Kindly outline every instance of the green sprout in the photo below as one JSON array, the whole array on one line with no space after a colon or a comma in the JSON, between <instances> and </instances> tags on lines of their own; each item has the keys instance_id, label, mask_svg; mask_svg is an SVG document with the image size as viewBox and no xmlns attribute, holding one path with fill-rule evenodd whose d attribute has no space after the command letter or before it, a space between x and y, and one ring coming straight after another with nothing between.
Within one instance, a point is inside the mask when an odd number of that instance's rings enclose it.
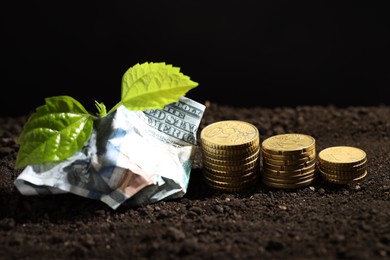
<instances>
[{"instance_id":1,"label":"green sprout","mask_svg":"<svg viewBox=\"0 0 390 260\"><path fill-rule=\"evenodd\" d=\"M18 139L20 147L16 158L15 169L23 168L28 165L39 164L49 162L59 162L65 160L81 149L92 133L95 120L114 112L118 107L122 105L130 110L160 109L169 103L176 102L179 98L198 85L187 76L180 72L180 68L160 62L155 63L151 62L146 62L141 64L137 64L127 70L122 77L121 100L111 109L107 112L105 104L95 101L95 105L98 111L95 116L90 114L78 101L67 95L50 97L45 99L45 105L38 107L34 113L28 119L21 134Z\"/></svg>"}]
</instances>

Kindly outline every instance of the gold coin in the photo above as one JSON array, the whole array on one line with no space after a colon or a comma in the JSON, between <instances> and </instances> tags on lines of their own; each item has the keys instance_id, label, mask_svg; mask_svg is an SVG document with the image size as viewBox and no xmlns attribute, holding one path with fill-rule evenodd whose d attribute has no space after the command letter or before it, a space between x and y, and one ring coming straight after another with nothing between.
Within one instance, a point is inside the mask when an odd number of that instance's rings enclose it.
<instances>
[{"instance_id":1,"label":"gold coin","mask_svg":"<svg viewBox=\"0 0 390 260\"><path fill-rule=\"evenodd\" d=\"M320 174L326 179L330 179L347 180L351 180L359 177L366 174L367 172L367 170L360 173L359 173L352 175L346 175L330 174L326 172L319 170Z\"/></svg>"},{"instance_id":2,"label":"gold coin","mask_svg":"<svg viewBox=\"0 0 390 260\"><path fill-rule=\"evenodd\" d=\"M286 171L290 171L299 170L313 165L316 164L316 160L314 158L313 160L307 161L299 164L287 165L278 165L272 164L268 162L265 160L263 163L263 168L265 168L273 170Z\"/></svg>"},{"instance_id":3,"label":"gold coin","mask_svg":"<svg viewBox=\"0 0 390 260\"><path fill-rule=\"evenodd\" d=\"M260 147L260 140L261 139L257 138L251 142L245 143L247 144L237 145L228 145L224 146L220 145L213 145L204 141L202 141L201 146L203 149L211 151L217 150L218 151L224 151L228 152L235 153L238 151L247 150L251 150L251 149Z\"/></svg>"},{"instance_id":4,"label":"gold coin","mask_svg":"<svg viewBox=\"0 0 390 260\"><path fill-rule=\"evenodd\" d=\"M227 170L221 170L207 167L204 164L203 169L209 171L210 173L222 176L240 176L245 175L252 172L256 172L260 170L260 168L259 164L254 164L254 165L245 169L239 170L231 170L225 169Z\"/></svg>"},{"instance_id":5,"label":"gold coin","mask_svg":"<svg viewBox=\"0 0 390 260\"><path fill-rule=\"evenodd\" d=\"M233 165L235 166L245 164L253 161L257 159L259 159L259 149L252 154L247 155L249 156L243 158L237 157L222 157L222 156L215 158L216 157L212 157L207 153L203 153L202 159L203 163L206 161L209 163L220 165Z\"/></svg>"},{"instance_id":6,"label":"gold coin","mask_svg":"<svg viewBox=\"0 0 390 260\"><path fill-rule=\"evenodd\" d=\"M315 160L316 158L316 154L314 153L313 155L290 161L286 160L283 161L283 160L270 159L266 157L263 156L262 158L265 163L274 165L285 166L297 165L300 164L309 163Z\"/></svg>"},{"instance_id":7,"label":"gold coin","mask_svg":"<svg viewBox=\"0 0 390 260\"><path fill-rule=\"evenodd\" d=\"M367 168L367 159L364 160L364 161L355 165L347 164L328 164L321 162L318 159L318 166L322 168L323 170L328 171L334 171L347 172L351 172L358 171L362 169Z\"/></svg>"},{"instance_id":8,"label":"gold coin","mask_svg":"<svg viewBox=\"0 0 390 260\"><path fill-rule=\"evenodd\" d=\"M241 182L235 183L212 180L204 176L203 180L207 185L215 187L221 187L228 188L241 189L252 185L258 182L259 178L257 177L250 180L246 180Z\"/></svg>"},{"instance_id":9,"label":"gold coin","mask_svg":"<svg viewBox=\"0 0 390 260\"><path fill-rule=\"evenodd\" d=\"M201 146L203 154L209 157L216 158L216 159L223 158L229 159L234 158L245 158L259 151L259 145L255 145L242 149L233 150L233 149L228 150L211 148L205 146Z\"/></svg>"},{"instance_id":10,"label":"gold coin","mask_svg":"<svg viewBox=\"0 0 390 260\"><path fill-rule=\"evenodd\" d=\"M253 146L259 143L259 133L257 128L253 125L247 122L242 121L238 120L226 120L224 121L219 121L211 124L207 126L202 130L200 135L201 141L205 146L216 149L222 149L224 150L233 149L235 150Z\"/></svg>"},{"instance_id":11,"label":"gold coin","mask_svg":"<svg viewBox=\"0 0 390 260\"><path fill-rule=\"evenodd\" d=\"M246 183L245 185L239 186L234 186L234 187L219 185L214 183L210 183L205 180L206 185L215 190L225 192L230 192L235 193L242 192L249 189L253 188L258 181L256 181L252 183Z\"/></svg>"},{"instance_id":12,"label":"gold coin","mask_svg":"<svg viewBox=\"0 0 390 260\"><path fill-rule=\"evenodd\" d=\"M283 176L292 178L294 177L298 177L304 175L309 174L315 171L316 169L315 164L313 165L299 170L289 171L284 171L274 170L266 168L263 168L263 172L266 174L270 174L274 176Z\"/></svg>"},{"instance_id":13,"label":"gold coin","mask_svg":"<svg viewBox=\"0 0 390 260\"><path fill-rule=\"evenodd\" d=\"M205 170L203 170L203 176L209 180L222 182L227 183L241 183L246 180L250 180L257 179L258 177L258 172L251 172L244 175L231 176L221 175L215 174L209 171Z\"/></svg>"},{"instance_id":14,"label":"gold coin","mask_svg":"<svg viewBox=\"0 0 390 260\"><path fill-rule=\"evenodd\" d=\"M330 175L350 176L356 175L366 171L367 169L367 165L363 166L364 167L345 169L340 169L328 168L324 167L321 165L317 165L318 168L322 171Z\"/></svg>"},{"instance_id":15,"label":"gold coin","mask_svg":"<svg viewBox=\"0 0 390 260\"><path fill-rule=\"evenodd\" d=\"M332 183L341 184L350 184L362 181L364 179L365 179L368 173L368 171L366 171L361 175L354 178L345 179L335 178L331 176L330 176L325 173L321 171L320 172L321 176L327 181Z\"/></svg>"},{"instance_id":16,"label":"gold coin","mask_svg":"<svg viewBox=\"0 0 390 260\"><path fill-rule=\"evenodd\" d=\"M316 177L317 176L314 171L312 173L304 175L298 178L281 178L268 175L262 175L262 179L267 181L282 184L289 184L300 183L309 179L312 179Z\"/></svg>"},{"instance_id":17,"label":"gold coin","mask_svg":"<svg viewBox=\"0 0 390 260\"><path fill-rule=\"evenodd\" d=\"M320 171L320 175L326 180L329 181L334 180L332 181L347 182L352 182L355 180L367 175L367 171L361 173L361 174L353 176L346 176L330 175L324 172Z\"/></svg>"},{"instance_id":18,"label":"gold coin","mask_svg":"<svg viewBox=\"0 0 390 260\"><path fill-rule=\"evenodd\" d=\"M254 175L253 178L245 180L238 182L234 182L219 181L212 179L208 178L207 176L203 175L203 179L206 184L214 188L221 188L226 189L237 190L238 191L253 185L258 182L259 178L257 175Z\"/></svg>"},{"instance_id":19,"label":"gold coin","mask_svg":"<svg viewBox=\"0 0 390 260\"><path fill-rule=\"evenodd\" d=\"M345 166L351 166L360 164L366 160L366 153L361 149L356 147L348 146L335 146L326 148L319 152L318 157L320 163L324 165Z\"/></svg>"},{"instance_id":20,"label":"gold coin","mask_svg":"<svg viewBox=\"0 0 390 260\"><path fill-rule=\"evenodd\" d=\"M286 155L272 154L267 152L262 149L261 148L262 156L264 157L275 160L286 161L293 161L307 157L314 156L316 155L316 149L313 149L309 151L304 153L294 154L284 154Z\"/></svg>"},{"instance_id":21,"label":"gold coin","mask_svg":"<svg viewBox=\"0 0 390 260\"><path fill-rule=\"evenodd\" d=\"M315 148L315 139L309 135L293 133L287 134L281 134L270 137L263 141L262 145L262 149L267 153L279 155L297 155L303 153L307 153Z\"/></svg>"},{"instance_id":22,"label":"gold coin","mask_svg":"<svg viewBox=\"0 0 390 260\"><path fill-rule=\"evenodd\" d=\"M255 159L249 162L242 164L237 165L227 164L218 164L212 163L206 160L203 161L203 166L210 169L225 171L241 171L255 167L258 167L259 163L259 159L257 156Z\"/></svg>"},{"instance_id":23,"label":"gold coin","mask_svg":"<svg viewBox=\"0 0 390 260\"><path fill-rule=\"evenodd\" d=\"M290 184L274 182L266 179L262 179L262 182L266 185L270 187L284 189L293 189L305 187L309 185L315 181L317 177L313 177L303 181Z\"/></svg>"}]
</instances>

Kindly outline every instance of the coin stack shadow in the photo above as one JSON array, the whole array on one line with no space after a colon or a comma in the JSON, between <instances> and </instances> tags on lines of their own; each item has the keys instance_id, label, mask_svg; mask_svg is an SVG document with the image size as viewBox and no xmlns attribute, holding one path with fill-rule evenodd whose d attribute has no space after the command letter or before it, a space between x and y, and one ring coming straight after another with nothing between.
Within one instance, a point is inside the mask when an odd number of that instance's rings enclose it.
<instances>
[{"instance_id":1,"label":"coin stack shadow","mask_svg":"<svg viewBox=\"0 0 390 260\"><path fill-rule=\"evenodd\" d=\"M203 167L203 178L205 183L210 187L216 190L231 192L239 192L254 186L259 180L259 174L260 166L259 162L260 146L260 136L257 128L249 123L237 120L226 120L213 123L205 127L201 133L201 143Z\"/></svg>"},{"instance_id":2,"label":"coin stack shadow","mask_svg":"<svg viewBox=\"0 0 390 260\"><path fill-rule=\"evenodd\" d=\"M270 137L263 141L261 150L262 154L262 182L266 185L274 188L291 189L303 187L313 183L317 176L316 167L316 154L315 139L308 135L291 133L293 134L281 134Z\"/></svg>"},{"instance_id":3,"label":"coin stack shadow","mask_svg":"<svg viewBox=\"0 0 390 260\"><path fill-rule=\"evenodd\" d=\"M348 184L358 182L362 180L366 177L367 173L367 157L365 152L359 148L355 147L347 146L335 146L333 147L329 147L319 152L318 157L317 165L320 173L324 180L332 183L339 184Z\"/></svg>"}]
</instances>

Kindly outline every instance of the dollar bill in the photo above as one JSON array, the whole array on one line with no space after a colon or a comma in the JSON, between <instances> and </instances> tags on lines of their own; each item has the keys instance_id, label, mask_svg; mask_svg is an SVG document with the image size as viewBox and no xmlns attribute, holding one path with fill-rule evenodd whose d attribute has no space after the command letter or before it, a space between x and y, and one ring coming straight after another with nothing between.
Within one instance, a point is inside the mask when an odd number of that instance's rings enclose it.
<instances>
[{"instance_id":1,"label":"dollar bill","mask_svg":"<svg viewBox=\"0 0 390 260\"><path fill-rule=\"evenodd\" d=\"M144 205L162 200L182 197L186 193L190 177L191 169L197 143L197 131L205 109L204 105L185 97L181 97L178 101L167 105L162 109L138 111L129 110L122 106L112 113L98 120L90 137L81 150L66 160L59 163L48 163L27 166L15 180L14 185L24 195L71 193L87 198L100 200L115 210L126 201L131 205Z\"/></svg>"}]
</instances>

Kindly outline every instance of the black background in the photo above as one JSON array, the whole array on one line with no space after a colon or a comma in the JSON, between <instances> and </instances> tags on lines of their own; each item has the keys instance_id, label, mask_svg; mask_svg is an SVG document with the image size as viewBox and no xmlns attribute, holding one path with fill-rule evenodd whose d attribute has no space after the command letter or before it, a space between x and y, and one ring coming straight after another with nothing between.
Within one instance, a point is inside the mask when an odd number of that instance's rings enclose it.
<instances>
[{"instance_id":1,"label":"black background","mask_svg":"<svg viewBox=\"0 0 390 260\"><path fill-rule=\"evenodd\" d=\"M44 103L45 96L70 95L79 101L89 110L96 112L94 101L104 102L109 109L120 100L121 78L126 70L137 63L162 61L180 68L183 73L200 84L186 95L202 103L206 101L238 106L260 106L264 107L331 104L340 106L390 104L390 99L387 94L390 85L389 56L389 35L388 8L379 4L387 1L304 1L208 1L200 0L150 1L141 0L137 1L79 1L72 3L68 1L10 1L1 7L1 96L0 103L1 115L25 115Z\"/></svg>"}]
</instances>

